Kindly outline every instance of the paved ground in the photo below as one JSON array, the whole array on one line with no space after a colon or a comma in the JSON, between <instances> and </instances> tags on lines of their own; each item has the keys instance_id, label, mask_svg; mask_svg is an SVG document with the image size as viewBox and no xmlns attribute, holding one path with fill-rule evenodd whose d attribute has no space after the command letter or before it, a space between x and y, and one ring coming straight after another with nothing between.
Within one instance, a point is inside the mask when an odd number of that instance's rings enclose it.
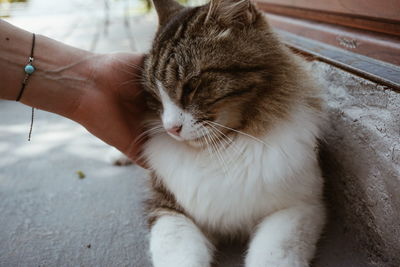
<instances>
[{"instance_id":1,"label":"paved ground","mask_svg":"<svg viewBox=\"0 0 400 267\"><path fill-rule=\"evenodd\" d=\"M108 161L109 147L89 134L83 127L62 117L37 110L32 141L27 142L30 112L29 108L13 102L0 101L0 266L149 266L147 251L147 233L141 213L141 201L145 195L145 171L135 166L121 168L112 166ZM86 1L87 5L81 4L77 1L66 4L62 1L48 1L38 0L30 2L28 7L13 11L16 15L6 20L26 29L49 36L72 45L98 52L127 51L144 51L149 45L155 30L156 21L154 14L144 15L137 15L135 7L127 7L125 2L110 2L108 13L103 1ZM77 171L81 171L87 176L83 179L78 179Z\"/></svg>"},{"instance_id":2,"label":"paved ground","mask_svg":"<svg viewBox=\"0 0 400 267\"><path fill-rule=\"evenodd\" d=\"M47 113L39 113L35 122L33 139L29 144L26 140L29 112L29 108L10 102L0 102L0 154L0 266L148 266L146 251L146 231L141 214L140 202L144 195L144 172L137 167L120 168L111 166L103 156L110 148L86 132L82 127L66 119ZM82 171L87 176L83 179L79 179L75 171Z\"/></svg>"}]
</instances>

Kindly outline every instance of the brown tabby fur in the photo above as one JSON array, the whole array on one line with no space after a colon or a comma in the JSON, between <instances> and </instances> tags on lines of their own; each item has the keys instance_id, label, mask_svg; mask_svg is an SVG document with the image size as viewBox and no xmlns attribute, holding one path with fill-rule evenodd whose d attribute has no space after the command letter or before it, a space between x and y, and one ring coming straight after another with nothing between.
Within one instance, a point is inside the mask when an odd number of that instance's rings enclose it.
<instances>
[{"instance_id":1,"label":"brown tabby fur","mask_svg":"<svg viewBox=\"0 0 400 267\"><path fill-rule=\"evenodd\" d=\"M179 106L195 115L199 121L215 119L216 114L223 114L226 119L224 125L257 137L263 135L278 121L287 119L290 110L299 103L307 106L311 109L320 109L321 105L317 89L304 69L302 61L280 42L269 26L265 18L250 1L228 1L214 0L203 6L191 8L182 8L169 1L154 0L160 19L160 24L151 51L145 58L144 86L152 96L148 103L153 109L156 117L163 112L156 83L156 78L164 85L171 99ZM185 213L182 207L177 204L174 197L153 172L152 179L153 196L148 203L150 226L154 223L158 215L167 212ZM235 135L235 133L224 129L225 134ZM167 8L170 3L174 8Z\"/></svg>"}]
</instances>

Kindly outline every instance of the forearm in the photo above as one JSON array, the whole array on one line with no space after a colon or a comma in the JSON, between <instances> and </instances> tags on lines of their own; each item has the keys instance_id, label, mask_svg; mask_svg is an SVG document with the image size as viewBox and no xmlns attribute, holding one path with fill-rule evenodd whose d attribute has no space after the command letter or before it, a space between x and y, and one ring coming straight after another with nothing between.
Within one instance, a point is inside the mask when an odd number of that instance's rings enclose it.
<instances>
[{"instance_id":1,"label":"forearm","mask_svg":"<svg viewBox=\"0 0 400 267\"><path fill-rule=\"evenodd\" d=\"M142 133L142 121L146 111L145 96L140 85L142 55L126 53L100 55L68 46L37 34L34 52L34 65L36 70L30 77L21 99L22 103L44 110L62 115L79 123L93 134L107 143L114 146L134 159L140 150L140 145L135 141ZM25 74L24 67L28 62L32 44L32 33L27 32L0 20L0 99L17 100Z\"/></svg>"},{"instance_id":2,"label":"forearm","mask_svg":"<svg viewBox=\"0 0 400 267\"><path fill-rule=\"evenodd\" d=\"M36 69L29 79L26 88L22 97L21 102L27 105L69 117L80 103L80 100L85 88L92 86L91 71L91 66L89 63L95 55L90 52L71 47L50 39L43 36L37 35L35 44L34 57L35 59L33 63ZM23 69L27 63L30 53L32 42L32 34L0 20L0 98L10 100L16 100L22 85L23 80L25 75Z\"/></svg>"}]
</instances>

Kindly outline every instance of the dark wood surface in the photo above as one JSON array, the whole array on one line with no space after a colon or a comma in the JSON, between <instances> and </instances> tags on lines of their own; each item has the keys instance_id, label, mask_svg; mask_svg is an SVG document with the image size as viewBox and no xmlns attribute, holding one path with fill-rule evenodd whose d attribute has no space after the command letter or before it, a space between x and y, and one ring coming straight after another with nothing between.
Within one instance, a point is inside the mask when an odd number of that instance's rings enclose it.
<instances>
[{"instance_id":1,"label":"dark wood surface","mask_svg":"<svg viewBox=\"0 0 400 267\"><path fill-rule=\"evenodd\" d=\"M280 33L288 46L302 53L307 54L351 72L385 85L390 86L398 90L400 86L400 48L400 0L332 0L328 1L312 0L254 0L261 9L268 15L270 24Z\"/></svg>"},{"instance_id":2,"label":"dark wood surface","mask_svg":"<svg viewBox=\"0 0 400 267\"><path fill-rule=\"evenodd\" d=\"M272 14L268 14L268 18L271 25L278 29L293 33L300 36L305 37L332 45L339 48L393 64L400 65L400 37L371 32L363 30L354 29L336 25L311 21Z\"/></svg>"},{"instance_id":3,"label":"dark wood surface","mask_svg":"<svg viewBox=\"0 0 400 267\"><path fill-rule=\"evenodd\" d=\"M364 56L331 46L324 43L305 38L282 30L277 30L278 33L286 45L299 53L307 55L330 64L367 79L386 86L392 89L400 92L400 67L380 61Z\"/></svg>"},{"instance_id":4,"label":"dark wood surface","mask_svg":"<svg viewBox=\"0 0 400 267\"><path fill-rule=\"evenodd\" d=\"M315 0L259 0L256 2L266 3L299 8L303 8L313 10L317 10L345 14L353 16L363 16L378 19L400 21L400 0L331 0L327 1Z\"/></svg>"},{"instance_id":5,"label":"dark wood surface","mask_svg":"<svg viewBox=\"0 0 400 267\"><path fill-rule=\"evenodd\" d=\"M330 23L337 25L347 26L360 29L383 33L398 36L400 36L400 22L396 21L381 19L375 19L346 14L333 13L325 11L318 11L310 9L305 9L294 7L282 6L271 4L265 3L262 1L258 1L258 6L263 10L269 13L277 14L297 18L301 18L316 21ZM400 13L400 6L399 8L399 15Z\"/></svg>"}]
</instances>

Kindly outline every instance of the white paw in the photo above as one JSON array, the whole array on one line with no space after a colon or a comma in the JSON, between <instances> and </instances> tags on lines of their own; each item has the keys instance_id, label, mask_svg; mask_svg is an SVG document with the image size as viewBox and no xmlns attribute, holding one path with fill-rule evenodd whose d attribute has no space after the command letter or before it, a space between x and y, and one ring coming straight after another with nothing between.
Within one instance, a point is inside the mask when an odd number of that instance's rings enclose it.
<instances>
[{"instance_id":1,"label":"white paw","mask_svg":"<svg viewBox=\"0 0 400 267\"><path fill-rule=\"evenodd\" d=\"M127 166L133 164L133 161L126 156L115 148L112 148L107 154L107 161L116 166Z\"/></svg>"},{"instance_id":2,"label":"white paw","mask_svg":"<svg viewBox=\"0 0 400 267\"><path fill-rule=\"evenodd\" d=\"M295 255L295 253L288 253L283 250L277 250L273 251L265 252L265 254L260 254L256 256L254 254L246 259L246 267L309 267L307 260L301 259L299 255Z\"/></svg>"},{"instance_id":3,"label":"white paw","mask_svg":"<svg viewBox=\"0 0 400 267\"><path fill-rule=\"evenodd\" d=\"M125 166L132 165L133 163L133 161L129 158L123 155L120 158L116 159L113 161L113 165L118 166Z\"/></svg>"},{"instance_id":4,"label":"white paw","mask_svg":"<svg viewBox=\"0 0 400 267\"><path fill-rule=\"evenodd\" d=\"M210 265L212 254L212 246L192 221L182 215L165 215L157 220L151 231L150 250L154 267L209 267Z\"/></svg>"}]
</instances>

